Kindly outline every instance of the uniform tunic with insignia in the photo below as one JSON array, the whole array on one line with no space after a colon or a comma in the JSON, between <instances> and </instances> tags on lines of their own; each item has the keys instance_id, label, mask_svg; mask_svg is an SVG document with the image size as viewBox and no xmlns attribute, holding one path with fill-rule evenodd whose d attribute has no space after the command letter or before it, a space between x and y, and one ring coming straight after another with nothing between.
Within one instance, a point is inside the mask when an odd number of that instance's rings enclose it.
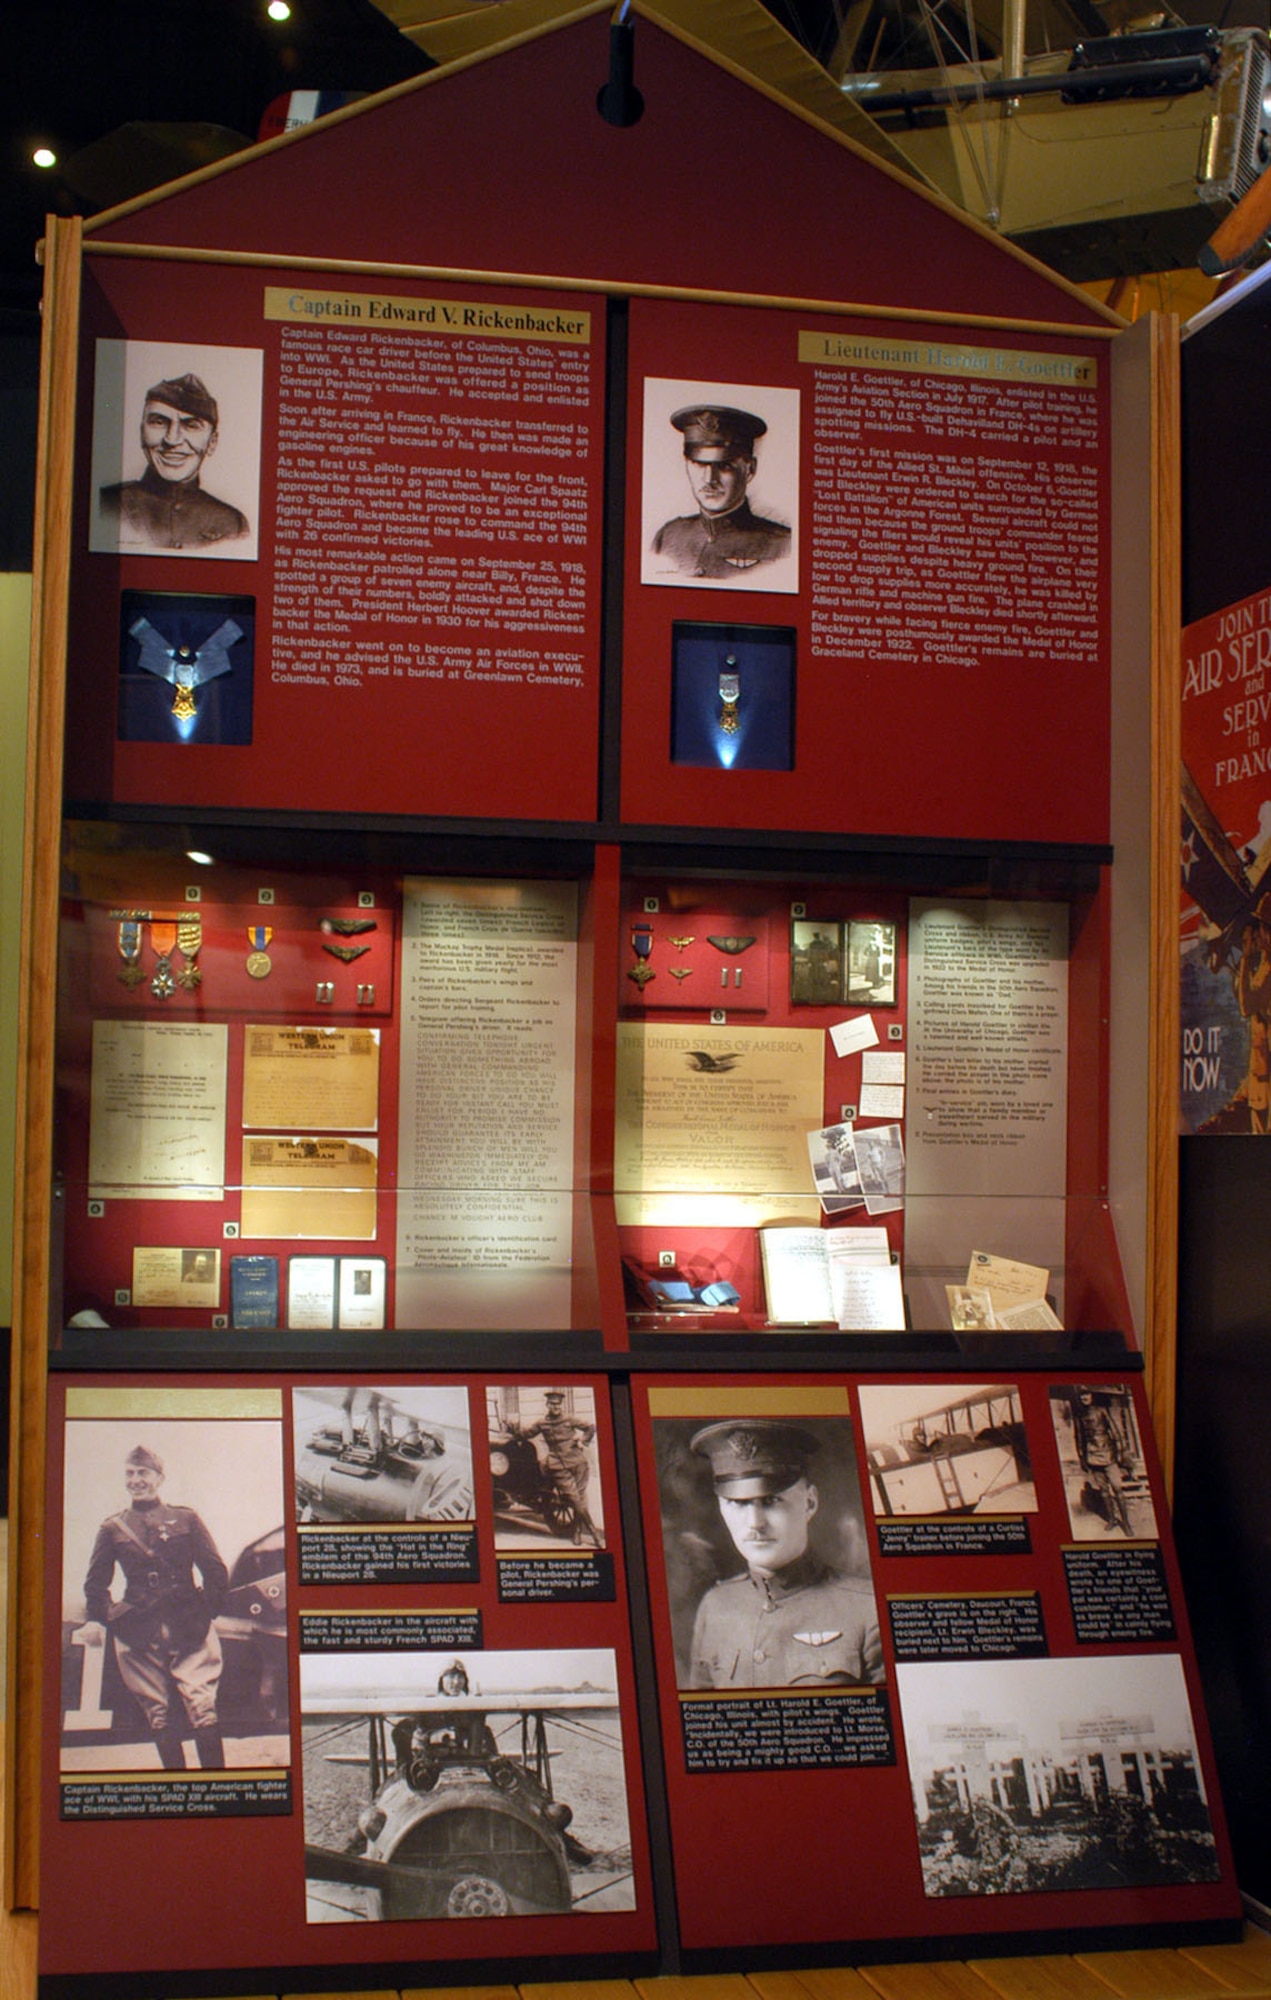
<instances>
[{"instance_id":1,"label":"uniform tunic with insignia","mask_svg":"<svg viewBox=\"0 0 1271 2000\"><path fill-rule=\"evenodd\" d=\"M745 500L735 510L719 516L696 515L676 517L663 525L653 539L653 552L670 557L681 574L717 579L729 578L791 554L791 529L777 521L755 514Z\"/></svg>"},{"instance_id":2,"label":"uniform tunic with insignia","mask_svg":"<svg viewBox=\"0 0 1271 2000\"><path fill-rule=\"evenodd\" d=\"M164 480L150 467L140 479L102 488L100 497L103 514L118 519L128 539L142 539L154 547L172 549L195 548L248 534L248 519L236 508L214 497L192 481L183 484Z\"/></svg>"},{"instance_id":3,"label":"uniform tunic with insignia","mask_svg":"<svg viewBox=\"0 0 1271 2000\"><path fill-rule=\"evenodd\" d=\"M169 1726L173 1688L195 1729L214 1727L222 1654L211 1620L220 1609L229 1582L226 1567L205 1524L194 1510L157 1501L133 1504L105 1521L98 1532L84 1581L87 1619L110 1627L122 1678L139 1703L156 1734ZM111 1587L117 1565L125 1577L122 1602L112 1598Z\"/></svg>"},{"instance_id":4,"label":"uniform tunic with insignia","mask_svg":"<svg viewBox=\"0 0 1271 2000\"><path fill-rule=\"evenodd\" d=\"M701 1688L743 1688L877 1683L883 1679L883 1663L875 1603L870 1588L845 1580L824 1563L806 1554L772 1575L754 1570L719 1583L709 1590L699 1606L693 1633L690 1686Z\"/></svg>"}]
</instances>

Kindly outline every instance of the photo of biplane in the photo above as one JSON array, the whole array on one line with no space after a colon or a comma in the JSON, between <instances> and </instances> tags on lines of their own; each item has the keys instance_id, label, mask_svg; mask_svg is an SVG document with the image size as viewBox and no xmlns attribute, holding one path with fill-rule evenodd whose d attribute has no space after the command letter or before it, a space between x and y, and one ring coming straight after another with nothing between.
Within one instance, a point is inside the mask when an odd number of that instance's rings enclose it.
<instances>
[{"instance_id":1,"label":"photo of biplane","mask_svg":"<svg viewBox=\"0 0 1271 2000\"><path fill-rule=\"evenodd\" d=\"M872 1505L876 1516L1009 1514L1037 1511L1030 1454L1018 1387L1005 1385L863 1387L860 1392Z\"/></svg>"},{"instance_id":2,"label":"photo of biplane","mask_svg":"<svg viewBox=\"0 0 1271 2000\"><path fill-rule=\"evenodd\" d=\"M352 1385L294 1390L296 1516L301 1525L320 1523L371 1525L433 1521L469 1521L474 1519L471 1450L466 1389L446 1386L378 1388Z\"/></svg>"},{"instance_id":3,"label":"photo of biplane","mask_svg":"<svg viewBox=\"0 0 1271 2000\"><path fill-rule=\"evenodd\" d=\"M613 1653L592 1651L543 1654L306 1655L301 1661L307 1899L309 1922L498 1917L631 1908L634 1900L615 1663Z\"/></svg>"}]
</instances>

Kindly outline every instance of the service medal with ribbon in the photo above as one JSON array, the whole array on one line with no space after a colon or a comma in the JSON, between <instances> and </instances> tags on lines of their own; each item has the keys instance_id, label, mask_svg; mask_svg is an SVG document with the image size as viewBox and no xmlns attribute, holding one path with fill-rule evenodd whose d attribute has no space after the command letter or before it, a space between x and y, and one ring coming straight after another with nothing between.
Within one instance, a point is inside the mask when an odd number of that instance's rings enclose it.
<instances>
[{"instance_id":1,"label":"service medal with ribbon","mask_svg":"<svg viewBox=\"0 0 1271 2000\"><path fill-rule=\"evenodd\" d=\"M187 991L192 991L202 983L202 972L196 961L202 944L201 915L179 919L177 929L177 945L185 961L176 973L177 982Z\"/></svg>"},{"instance_id":2,"label":"service medal with ribbon","mask_svg":"<svg viewBox=\"0 0 1271 2000\"><path fill-rule=\"evenodd\" d=\"M157 956L157 963L149 988L156 999L166 1000L175 993L175 982L172 971L171 959L177 943L178 926L175 920L151 921L150 928L151 942Z\"/></svg>"},{"instance_id":3,"label":"service medal with ribbon","mask_svg":"<svg viewBox=\"0 0 1271 2000\"><path fill-rule=\"evenodd\" d=\"M740 676L735 655L729 653L726 657L724 670L719 673L718 686L722 706L718 720L723 733L730 735L737 734L739 727L738 707L740 696Z\"/></svg>"},{"instance_id":4,"label":"service medal with ribbon","mask_svg":"<svg viewBox=\"0 0 1271 2000\"><path fill-rule=\"evenodd\" d=\"M272 970L272 962L266 949L273 936L273 927L258 925L247 927L247 934L251 950L246 961L245 969L250 976L256 979L267 978Z\"/></svg>"},{"instance_id":5,"label":"service medal with ribbon","mask_svg":"<svg viewBox=\"0 0 1271 2000\"><path fill-rule=\"evenodd\" d=\"M139 962L142 944L142 924L134 919L120 920L118 949L124 963L117 977L131 990L143 981L145 976Z\"/></svg>"}]
</instances>

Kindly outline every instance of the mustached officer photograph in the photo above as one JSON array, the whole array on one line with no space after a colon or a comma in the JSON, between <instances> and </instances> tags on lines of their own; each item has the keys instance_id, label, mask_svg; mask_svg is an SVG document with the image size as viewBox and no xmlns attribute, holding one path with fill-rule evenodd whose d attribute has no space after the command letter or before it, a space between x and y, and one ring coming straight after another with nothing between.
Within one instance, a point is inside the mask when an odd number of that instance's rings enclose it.
<instances>
[{"instance_id":1,"label":"mustached officer photograph","mask_svg":"<svg viewBox=\"0 0 1271 2000\"><path fill-rule=\"evenodd\" d=\"M675 1641L677 1684L684 1689L744 1689L873 1685L884 1680L884 1667L850 1418L742 1416L706 1421L665 1417L654 1424L668 1590Z\"/></svg>"}]
</instances>

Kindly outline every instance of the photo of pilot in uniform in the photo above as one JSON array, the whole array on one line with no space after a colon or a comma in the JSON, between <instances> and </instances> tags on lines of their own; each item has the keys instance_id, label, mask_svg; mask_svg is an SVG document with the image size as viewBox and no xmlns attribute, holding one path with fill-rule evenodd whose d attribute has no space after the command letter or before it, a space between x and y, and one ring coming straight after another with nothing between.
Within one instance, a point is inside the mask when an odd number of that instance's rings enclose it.
<instances>
[{"instance_id":1,"label":"photo of pilot in uniform","mask_svg":"<svg viewBox=\"0 0 1271 2000\"><path fill-rule=\"evenodd\" d=\"M823 1688L880 1684L885 1673L849 1419L833 1418L793 1421L745 1416L701 1424L678 1418L654 1421L678 1686L693 1689Z\"/></svg>"}]
</instances>

